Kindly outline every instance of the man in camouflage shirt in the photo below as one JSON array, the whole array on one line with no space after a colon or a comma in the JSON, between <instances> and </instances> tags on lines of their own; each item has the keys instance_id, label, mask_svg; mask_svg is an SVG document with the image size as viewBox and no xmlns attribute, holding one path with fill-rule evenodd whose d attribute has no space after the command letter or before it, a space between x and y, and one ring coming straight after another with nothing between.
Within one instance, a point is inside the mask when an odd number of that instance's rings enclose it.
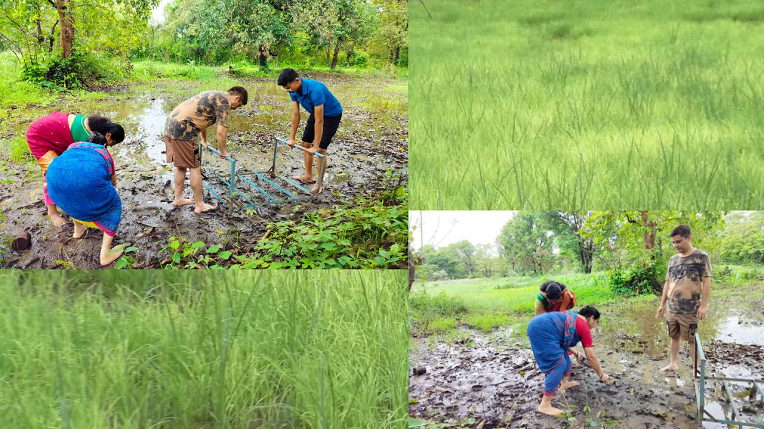
<instances>
[{"instance_id":1,"label":"man in camouflage shirt","mask_svg":"<svg viewBox=\"0 0 764 429\"><path fill-rule=\"evenodd\" d=\"M695 338L699 322L706 317L710 290L711 273L709 256L701 250L694 248L691 243L691 231L688 225L680 225L672 230L670 234L674 248L678 253L672 256L669 262L666 280L658 313L662 317L666 317L668 334L671 339L670 354L670 364L660 370L666 372L674 372L678 370L678 356L681 338L689 342L692 362L694 362L696 353ZM668 312L665 312L665 304L668 304Z\"/></svg>"},{"instance_id":2,"label":"man in camouflage shirt","mask_svg":"<svg viewBox=\"0 0 764 429\"><path fill-rule=\"evenodd\" d=\"M206 131L210 125L217 123L216 138L220 152L220 158L225 159L228 155L226 148L227 119L230 111L247 104L248 96L246 89L236 85L226 92L214 91L207 91L193 96L176 107L167 118L164 133L164 140L166 144L166 161L173 163L176 169L174 174L175 194L173 206L181 206L195 204L195 213L199 214L217 209L203 201L203 195L201 169L201 156L197 139L200 133L203 145L208 146ZM187 168L190 169L190 182L194 197L193 201L183 197L183 190Z\"/></svg>"}]
</instances>

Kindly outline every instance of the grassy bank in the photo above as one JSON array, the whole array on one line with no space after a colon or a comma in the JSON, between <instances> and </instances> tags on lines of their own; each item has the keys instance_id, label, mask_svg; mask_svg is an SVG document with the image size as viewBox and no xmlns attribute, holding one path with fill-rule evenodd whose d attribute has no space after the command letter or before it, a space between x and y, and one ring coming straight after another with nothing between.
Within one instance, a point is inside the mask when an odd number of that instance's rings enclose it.
<instances>
[{"instance_id":1,"label":"grassy bank","mask_svg":"<svg viewBox=\"0 0 764 429\"><path fill-rule=\"evenodd\" d=\"M577 310L587 305L610 305L615 303L633 305L654 305L658 297L651 295L625 297L609 289L607 272L587 274L574 274L531 277L519 277L453 280L414 285L409 298L411 330L413 334L421 336L436 333L447 333L462 325L489 331L501 326L510 327L524 335L524 326L534 313L535 298L542 283L547 280L555 280L563 283L577 295ZM764 266L729 266L721 264L712 274L712 293L714 297L723 297L749 284L764 284Z\"/></svg>"},{"instance_id":2,"label":"grassy bank","mask_svg":"<svg viewBox=\"0 0 764 429\"><path fill-rule=\"evenodd\" d=\"M352 272L347 271L286 273L282 272L214 273L170 273L154 271L125 274L118 272L28 273L8 272L0 274L0 350L0 391L0 409L5 427L248 428L404 427L406 419L406 309L403 273L398 271Z\"/></svg>"},{"instance_id":3,"label":"grassy bank","mask_svg":"<svg viewBox=\"0 0 764 429\"><path fill-rule=\"evenodd\" d=\"M426 2L431 19L420 4L411 4L411 158L413 207L428 210L485 210L510 207L517 209L570 209L616 207L622 209L727 209L731 207L762 208L764 181L764 150L759 143L764 135L764 121L760 114L764 91L761 54L764 5L756 0L738 0L726 2L595 1L564 3L552 1L446 0Z\"/></svg>"}]
</instances>

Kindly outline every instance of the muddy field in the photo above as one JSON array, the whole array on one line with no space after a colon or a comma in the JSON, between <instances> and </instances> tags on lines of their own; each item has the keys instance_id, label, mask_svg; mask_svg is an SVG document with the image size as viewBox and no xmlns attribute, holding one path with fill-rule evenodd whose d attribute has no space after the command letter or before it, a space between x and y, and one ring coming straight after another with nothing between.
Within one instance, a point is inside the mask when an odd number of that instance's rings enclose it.
<instances>
[{"instance_id":1,"label":"muddy field","mask_svg":"<svg viewBox=\"0 0 764 429\"><path fill-rule=\"evenodd\" d=\"M7 132L0 138L7 139L24 132L31 122L52 111L86 114L100 113L123 125L126 131L126 140L111 150L117 166L118 190L123 202L123 217L114 244L128 243L138 248L134 268L159 268L166 255L161 250L173 236L228 248L237 247L240 253L247 253L266 232L267 222L300 218L305 213L341 205L362 197L372 196L391 184L386 178L391 171L399 176L396 181L407 181L408 141L407 92L401 81L381 78L362 78L314 76L327 84L341 101L345 110L340 128L329 149L329 160L323 193L312 198L279 178L275 182L304 201L264 206L256 210L244 210L239 207L247 202L242 198L222 204L216 213L196 216L191 205L175 209L170 203L173 198L172 169L164 161L161 136L166 116L175 106L191 95L210 88L210 83L161 81L150 87L116 88L105 99L95 101L63 100L56 106L8 111ZM0 167L0 210L6 220L0 224L0 259L4 268L99 268L98 259L102 232L91 229L83 239L71 239L72 222L58 229L48 221L42 197L41 177L37 163L18 164L5 162ZM263 172L272 165L275 137L288 138L290 110L288 95L271 80L240 81L250 93L249 103L233 112L229 122L228 151L237 160L237 172ZM230 175L230 164L207 152L203 158L203 173L218 195L224 196L226 188L217 178ZM278 151L277 166L279 175L288 177L303 171L301 151L282 145ZM7 244L24 229L32 234L32 248L22 253L13 252ZM255 203L265 203L268 199L247 185L239 184L238 188ZM289 197L261 181L255 182L278 199ZM205 202L219 202L205 190ZM186 196L192 197L187 177ZM301 126L309 116L303 110Z\"/></svg>"},{"instance_id":2,"label":"muddy field","mask_svg":"<svg viewBox=\"0 0 764 429\"><path fill-rule=\"evenodd\" d=\"M677 375L660 374L659 369L668 364L668 343L663 322L655 318L656 305L627 305L600 308L604 322L594 335L594 348L605 372L618 380L606 385L599 381L593 370L573 363L573 377L582 384L554 397L553 404L562 409L571 408L568 417L547 417L536 411L543 388L544 377L536 366L525 335L514 335L509 328L487 334L464 328L447 338L413 338L410 353L410 367L426 366L427 374L410 377L410 416L451 427L477 427L548 428L573 427L662 428L726 428L718 423L699 423L696 418L696 399L686 342L680 354L680 370ZM707 376L764 380L764 285L751 295L759 298L747 302L745 297L729 297L715 301L712 292L711 315L701 324L700 333L708 363ZM730 383L734 402L746 422L752 422L764 415L764 398L750 394L751 385ZM731 417L731 407L719 384L709 382L706 389L707 410L716 418Z\"/></svg>"}]
</instances>

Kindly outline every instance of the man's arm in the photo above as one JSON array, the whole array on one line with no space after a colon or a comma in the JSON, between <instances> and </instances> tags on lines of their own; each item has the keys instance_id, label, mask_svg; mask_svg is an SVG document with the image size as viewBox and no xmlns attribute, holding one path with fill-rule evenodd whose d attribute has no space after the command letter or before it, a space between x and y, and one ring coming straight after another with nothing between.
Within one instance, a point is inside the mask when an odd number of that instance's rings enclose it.
<instances>
[{"instance_id":1,"label":"man's arm","mask_svg":"<svg viewBox=\"0 0 764 429\"><path fill-rule=\"evenodd\" d=\"M711 276L706 276L702 278L702 288L701 301L700 306L697 313L697 317L701 320L705 318L707 313L707 306L710 295L710 290Z\"/></svg>"},{"instance_id":2,"label":"man's arm","mask_svg":"<svg viewBox=\"0 0 764 429\"><path fill-rule=\"evenodd\" d=\"M292 104L291 127L290 132L290 136L288 139L287 144L292 148L296 142L296 136L300 121L300 106L297 101L293 101Z\"/></svg>"},{"instance_id":3,"label":"man's arm","mask_svg":"<svg viewBox=\"0 0 764 429\"><path fill-rule=\"evenodd\" d=\"M206 128L205 128L201 130L202 142L206 149L207 146L208 147L207 139Z\"/></svg>"},{"instance_id":4,"label":"man's arm","mask_svg":"<svg viewBox=\"0 0 764 429\"><path fill-rule=\"evenodd\" d=\"M225 126L217 125L216 138L220 152L220 157L223 158L227 157L228 155L226 148L226 144L227 130Z\"/></svg>"},{"instance_id":5,"label":"man's arm","mask_svg":"<svg viewBox=\"0 0 764 429\"><path fill-rule=\"evenodd\" d=\"M314 114L315 121L314 128L314 138L313 147L309 150L313 153L319 149L323 131L324 117L324 104L315 107Z\"/></svg>"},{"instance_id":6,"label":"man's arm","mask_svg":"<svg viewBox=\"0 0 764 429\"><path fill-rule=\"evenodd\" d=\"M666 279L663 289L660 306L659 305L658 311L658 315L662 317L664 317L664 310L668 292L668 279Z\"/></svg>"}]
</instances>

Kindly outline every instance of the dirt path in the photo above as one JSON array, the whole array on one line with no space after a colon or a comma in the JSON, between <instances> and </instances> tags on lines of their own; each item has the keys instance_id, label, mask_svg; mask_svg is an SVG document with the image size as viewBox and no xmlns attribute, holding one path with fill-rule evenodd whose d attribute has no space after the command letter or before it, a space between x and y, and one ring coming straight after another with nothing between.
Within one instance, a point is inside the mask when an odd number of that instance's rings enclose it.
<instances>
[{"instance_id":1,"label":"dirt path","mask_svg":"<svg viewBox=\"0 0 764 429\"><path fill-rule=\"evenodd\" d=\"M172 207L172 172L164 160L161 133L167 113L177 104L210 84L194 82L158 82L155 89L124 89L113 92L105 100L91 101L63 100L60 105L14 112L6 139L22 133L33 120L53 110L104 114L126 127L126 141L112 150L117 168L120 195L123 201L123 218L114 243L130 243L138 248L135 268L158 268L165 255L161 250L171 236L181 237L186 241L199 241L228 248L239 247L239 253L247 253L265 233L268 222L300 218L304 213L336 206L375 194L385 187L388 172L396 173L407 182L408 117L406 92L386 89L391 83L382 79L374 80L340 77L318 77L325 81L343 102L346 111L340 129L331 146L324 193L300 202L267 206L258 211L237 209L230 203L213 215L195 216L192 206L176 209ZM102 233L92 229L84 239L70 239L73 229L71 222L60 229L52 226L45 215L39 170L35 163L18 164L6 163L0 167L0 209L6 220L0 224L0 235L6 246L0 245L0 259L3 268L99 268L98 257ZM275 137L288 137L290 108L286 94L270 81L242 81L250 93L250 103L232 114L228 138L229 152L237 159L238 171L257 172L266 170L272 163ZM210 184L220 196L225 194L225 186L215 178L229 174L230 168L228 163L206 153L203 170ZM284 147L279 150L277 163L279 174L287 177L302 172L301 152ZM32 249L21 253L10 251L8 244L16 234L27 229L32 235ZM255 202L265 202L267 198L245 185L241 185L245 194ZM289 191L298 196L308 197L292 186ZM206 190L205 200L217 202ZM186 195L191 195L187 180Z\"/></svg>"},{"instance_id":2,"label":"dirt path","mask_svg":"<svg viewBox=\"0 0 764 429\"><path fill-rule=\"evenodd\" d=\"M463 328L454 339L436 342L431 339L414 339L410 354L410 366L427 366L426 375L410 377L410 415L450 427L474 427L483 422L483 427L544 428L603 426L607 423L618 428L696 428L694 383L685 346L680 358L683 363L677 376L667 376L658 370L667 364L668 342L661 322L654 318L654 306L620 307L600 309L612 319L619 318L618 322L606 324L594 336L595 349L606 373L618 379L615 383L604 385L592 370L574 363L572 378L582 385L568 390L564 395L557 394L553 402L564 410L566 400L571 407L571 420L561 417L551 417L535 412L543 387L544 377L535 364L525 336L514 336L509 328L488 334ZM746 303L743 297L729 297L714 304L711 316L700 326L709 368L706 373L724 377L764 379L764 314L761 309L764 299ZM752 402L747 393L750 386L732 383L731 388L738 408L749 422L764 414L764 401ZM719 384L709 383L706 390L709 411L716 417L731 416L730 406ZM706 423L705 428L722 428L722 425ZM764 296L764 287L758 287L758 296Z\"/></svg>"}]
</instances>

